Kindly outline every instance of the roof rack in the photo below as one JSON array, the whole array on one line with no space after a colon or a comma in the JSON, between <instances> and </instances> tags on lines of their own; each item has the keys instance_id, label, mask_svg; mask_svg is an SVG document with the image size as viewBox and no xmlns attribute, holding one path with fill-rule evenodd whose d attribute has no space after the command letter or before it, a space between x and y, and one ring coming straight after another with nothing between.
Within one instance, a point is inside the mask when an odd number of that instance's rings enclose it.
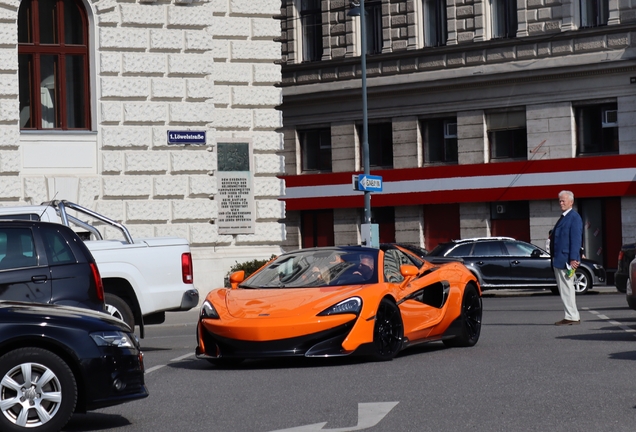
<instances>
[{"instance_id":1,"label":"roof rack","mask_svg":"<svg viewBox=\"0 0 636 432\"><path fill-rule=\"evenodd\" d=\"M478 237L462 239L453 240L453 242L459 243L475 241L494 240L516 240L515 238L502 236L498 236L496 237Z\"/></svg>"}]
</instances>

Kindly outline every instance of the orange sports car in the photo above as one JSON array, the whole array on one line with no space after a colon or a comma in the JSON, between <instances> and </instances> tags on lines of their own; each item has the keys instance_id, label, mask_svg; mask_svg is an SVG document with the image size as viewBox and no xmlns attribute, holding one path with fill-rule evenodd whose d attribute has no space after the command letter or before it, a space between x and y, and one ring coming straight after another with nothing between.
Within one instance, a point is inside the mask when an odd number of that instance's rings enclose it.
<instances>
[{"instance_id":1,"label":"orange sports car","mask_svg":"<svg viewBox=\"0 0 636 432\"><path fill-rule=\"evenodd\" d=\"M474 346L480 337L482 310L481 290L475 277L459 262L446 259L430 262L396 245L382 245L380 249L355 246L303 249L281 255L244 280L244 271L233 273L230 278L232 287L216 289L210 292L202 305L198 322L196 356L216 364L226 365L237 363L247 358L259 358L293 356L318 357L343 356L354 354L366 355L378 360L391 360L400 350L419 343L442 340L447 346Z\"/></svg>"}]
</instances>

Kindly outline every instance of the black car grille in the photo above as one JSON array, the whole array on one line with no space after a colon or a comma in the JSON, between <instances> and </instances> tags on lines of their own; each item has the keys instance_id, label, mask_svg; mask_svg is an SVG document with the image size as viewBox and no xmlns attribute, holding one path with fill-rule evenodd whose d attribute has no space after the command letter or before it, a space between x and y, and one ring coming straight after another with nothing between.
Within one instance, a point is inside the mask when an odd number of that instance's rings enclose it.
<instances>
[{"instance_id":1,"label":"black car grille","mask_svg":"<svg viewBox=\"0 0 636 432\"><path fill-rule=\"evenodd\" d=\"M269 341L246 341L227 338L210 333L204 329L203 332L203 339L208 355L216 356L218 354L213 351L215 344L218 348L220 356L225 357L232 357L251 358L297 356L304 356L310 348L321 342L339 338L343 341L350 331L356 320L355 319L343 325L327 330L303 336L292 338Z\"/></svg>"}]
</instances>

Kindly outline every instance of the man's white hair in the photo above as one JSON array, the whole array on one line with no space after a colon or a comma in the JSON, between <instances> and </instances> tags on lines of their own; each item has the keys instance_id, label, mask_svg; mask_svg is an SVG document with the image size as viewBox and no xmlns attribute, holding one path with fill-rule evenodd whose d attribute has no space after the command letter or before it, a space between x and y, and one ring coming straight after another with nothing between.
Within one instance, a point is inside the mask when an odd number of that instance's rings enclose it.
<instances>
[{"instance_id":1,"label":"man's white hair","mask_svg":"<svg viewBox=\"0 0 636 432\"><path fill-rule=\"evenodd\" d=\"M573 192L572 192L568 190L562 190L558 195L559 198L564 195L567 195L570 200L573 201L574 201L574 196Z\"/></svg>"}]
</instances>

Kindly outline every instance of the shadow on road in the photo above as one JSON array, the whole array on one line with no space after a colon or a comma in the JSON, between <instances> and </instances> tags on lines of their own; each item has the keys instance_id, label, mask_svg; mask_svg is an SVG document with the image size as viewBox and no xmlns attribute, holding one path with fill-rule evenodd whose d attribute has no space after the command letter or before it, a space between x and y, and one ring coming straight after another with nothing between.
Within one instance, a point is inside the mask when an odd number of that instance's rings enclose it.
<instances>
[{"instance_id":1,"label":"shadow on road","mask_svg":"<svg viewBox=\"0 0 636 432\"><path fill-rule=\"evenodd\" d=\"M635 361L636 359L636 351L630 351L626 352L614 353L610 355L610 359L623 360L630 360Z\"/></svg>"},{"instance_id":2,"label":"shadow on road","mask_svg":"<svg viewBox=\"0 0 636 432\"><path fill-rule=\"evenodd\" d=\"M95 413L91 412L84 414L74 414L69 422L62 430L65 432L83 432L100 431L128 426L132 424L129 420L120 415L114 414Z\"/></svg>"},{"instance_id":3,"label":"shadow on road","mask_svg":"<svg viewBox=\"0 0 636 432\"><path fill-rule=\"evenodd\" d=\"M584 334L574 335L560 336L555 339L565 339L585 341L593 341L616 342L636 342L636 338L632 334L621 331L617 331L611 332L605 331L601 333ZM607 328L603 330L611 330L611 328Z\"/></svg>"}]
</instances>

